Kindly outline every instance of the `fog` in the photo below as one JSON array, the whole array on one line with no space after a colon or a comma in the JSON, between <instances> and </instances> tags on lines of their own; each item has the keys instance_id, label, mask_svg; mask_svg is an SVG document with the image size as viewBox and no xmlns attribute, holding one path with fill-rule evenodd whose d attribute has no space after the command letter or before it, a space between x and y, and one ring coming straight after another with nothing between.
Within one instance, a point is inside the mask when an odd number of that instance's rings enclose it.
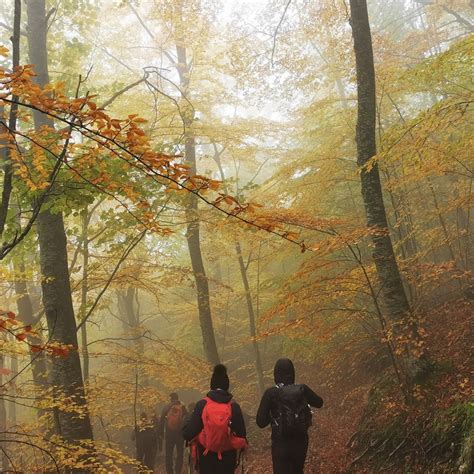
<instances>
[{"instance_id":1,"label":"fog","mask_svg":"<svg viewBox=\"0 0 474 474\"><path fill-rule=\"evenodd\" d=\"M472 468L472 323L473 275L472 43L474 5L469 1L291 0L3 0L0 4L0 384L1 472L165 472L170 395L175 392L184 406L200 401L212 387L216 364L226 365L233 400L241 407L249 446L238 472L272 473L271 430L256 426L257 411L266 390L275 386L274 365L281 357L293 360L297 381L325 400L322 408L306 394L305 405L313 405L305 472L470 472ZM179 445L194 419L201 420L201 411L179 421ZM144 434L154 437L146 454ZM185 454L183 471L193 472Z\"/></svg>"}]
</instances>

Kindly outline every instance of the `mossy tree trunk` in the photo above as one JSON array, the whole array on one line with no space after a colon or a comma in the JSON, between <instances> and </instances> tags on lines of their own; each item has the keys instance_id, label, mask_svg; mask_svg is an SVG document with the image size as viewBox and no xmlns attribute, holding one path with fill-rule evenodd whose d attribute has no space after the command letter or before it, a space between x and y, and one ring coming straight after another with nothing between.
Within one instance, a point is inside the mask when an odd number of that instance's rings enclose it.
<instances>
[{"instance_id":1,"label":"mossy tree trunk","mask_svg":"<svg viewBox=\"0 0 474 474\"><path fill-rule=\"evenodd\" d=\"M378 165L376 161L370 161L376 156L376 85L371 33L366 0L350 0L352 34L353 35L357 78L357 92L358 100L356 133L357 161L360 171L362 194L368 226L371 232L373 258L376 268L384 307L387 312L390 326L387 334L393 333L398 341L393 341L395 346L399 341L403 345L402 356L405 375L409 378L418 371L419 365L417 361L418 357L413 357L404 350L409 346L404 341L418 342L419 338L416 324L412 316L390 237Z\"/></svg>"}]
</instances>

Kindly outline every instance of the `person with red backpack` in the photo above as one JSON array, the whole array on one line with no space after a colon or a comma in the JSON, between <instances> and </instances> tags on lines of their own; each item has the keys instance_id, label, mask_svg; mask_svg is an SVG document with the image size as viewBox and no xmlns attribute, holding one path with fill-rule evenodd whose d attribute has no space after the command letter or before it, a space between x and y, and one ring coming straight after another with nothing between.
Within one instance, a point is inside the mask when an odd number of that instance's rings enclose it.
<instances>
[{"instance_id":1,"label":"person with red backpack","mask_svg":"<svg viewBox=\"0 0 474 474\"><path fill-rule=\"evenodd\" d=\"M295 384L295 370L291 359L280 359L275 363L274 374L275 385L265 391L256 415L256 423L261 429L271 424L272 428L272 458L274 474L303 474L309 440L308 429L312 423L312 416L310 407L321 408L324 401L306 385Z\"/></svg>"},{"instance_id":2,"label":"person with red backpack","mask_svg":"<svg viewBox=\"0 0 474 474\"><path fill-rule=\"evenodd\" d=\"M197 466L199 474L234 474L238 461L237 452L247 448L245 423L240 406L233 399L232 394L228 392L230 383L226 367L220 364L214 367L210 383L210 390L205 398L197 402L189 421L183 428L183 435L185 440L194 444L197 457Z\"/></svg>"},{"instance_id":3,"label":"person with red backpack","mask_svg":"<svg viewBox=\"0 0 474 474\"><path fill-rule=\"evenodd\" d=\"M179 400L178 393L170 393L170 402L162 411L160 423L160 432L162 438L164 432L165 446L165 461L167 474L182 474L184 450L184 440L181 431L183 426L183 422L187 414L186 408ZM177 452L175 469L173 472L173 460L175 447Z\"/></svg>"}]
</instances>

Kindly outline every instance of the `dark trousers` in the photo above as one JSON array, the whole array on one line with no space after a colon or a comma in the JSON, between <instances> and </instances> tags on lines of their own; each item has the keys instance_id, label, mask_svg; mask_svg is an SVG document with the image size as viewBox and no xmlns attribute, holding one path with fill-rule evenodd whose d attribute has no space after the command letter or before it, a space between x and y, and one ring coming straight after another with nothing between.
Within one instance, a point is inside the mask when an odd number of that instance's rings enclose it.
<instances>
[{"instance_id":1,"label":"dark trousers","mask_svg":"<svg viewBox=\"0 0 474 474\"><path fill-rule=\"evenodd\" d=\"M308 446L308 438L284 439L272 439L272 451L273 473L276 474L303 474Z\"/></svg>"},{"instance_id":2,"label":"dark trousers","mask_svg":"<svg viewBox=\"0 0 474 474\"><path fill-rule=\"evenodd\" d=\"M206 455L203 454L203 450L200 446L199 450L198 467L199 474L234 474L237 462L237 451L227 451L222 453L222 459L219 461L217 453L210 452Z\"/></svg>"},{"instance_id":3,"label":"dark trousers","mask_svg":"<svg viewBox=\"0 0 474 474\"><path fill-rule=\"evenodd\" d=\"M182 474L183 459L184 447L184 440L180 433L175 434L177 435L171 435L167 434L165 438L165 454L166 474ZM173 464L174 450L176 446L177 455L175 469L173 472Z\"/></svg>"},{"instance_id":4,"label":"dark trousers","mask_svg":"<svg viewBox=\"0 0 474 474\"><path fill-rule=\"evenodd\" d=\"M150 446L139 444L137 447L137 460L150 470L154 469L155 460L156 456L156 447L151 445Z\"/></svg>"}]
</instances>

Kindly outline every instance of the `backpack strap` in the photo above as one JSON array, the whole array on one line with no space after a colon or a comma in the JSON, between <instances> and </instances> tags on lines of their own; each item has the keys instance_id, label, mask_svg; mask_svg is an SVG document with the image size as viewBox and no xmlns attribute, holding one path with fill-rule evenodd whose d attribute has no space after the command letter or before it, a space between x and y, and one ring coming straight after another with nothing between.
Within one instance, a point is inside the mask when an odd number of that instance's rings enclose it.
<instances>
[{"instance_id":1,"label":"backpack strap","mask_svg":"<svg viewBox=\"0 0 474 474\"><path fill-rule=\"evenodd\" d=\"M206 401L206 405L204 406L203 411L201 416L203 419L207 406L208 408L208 403L216 403L209 397L207 396L203 399ZM206 447L202 455L206 456L209 452L209 449L207 448ZM203 422L204 424L204 419Z\"/></svg>"}]
</instances>

